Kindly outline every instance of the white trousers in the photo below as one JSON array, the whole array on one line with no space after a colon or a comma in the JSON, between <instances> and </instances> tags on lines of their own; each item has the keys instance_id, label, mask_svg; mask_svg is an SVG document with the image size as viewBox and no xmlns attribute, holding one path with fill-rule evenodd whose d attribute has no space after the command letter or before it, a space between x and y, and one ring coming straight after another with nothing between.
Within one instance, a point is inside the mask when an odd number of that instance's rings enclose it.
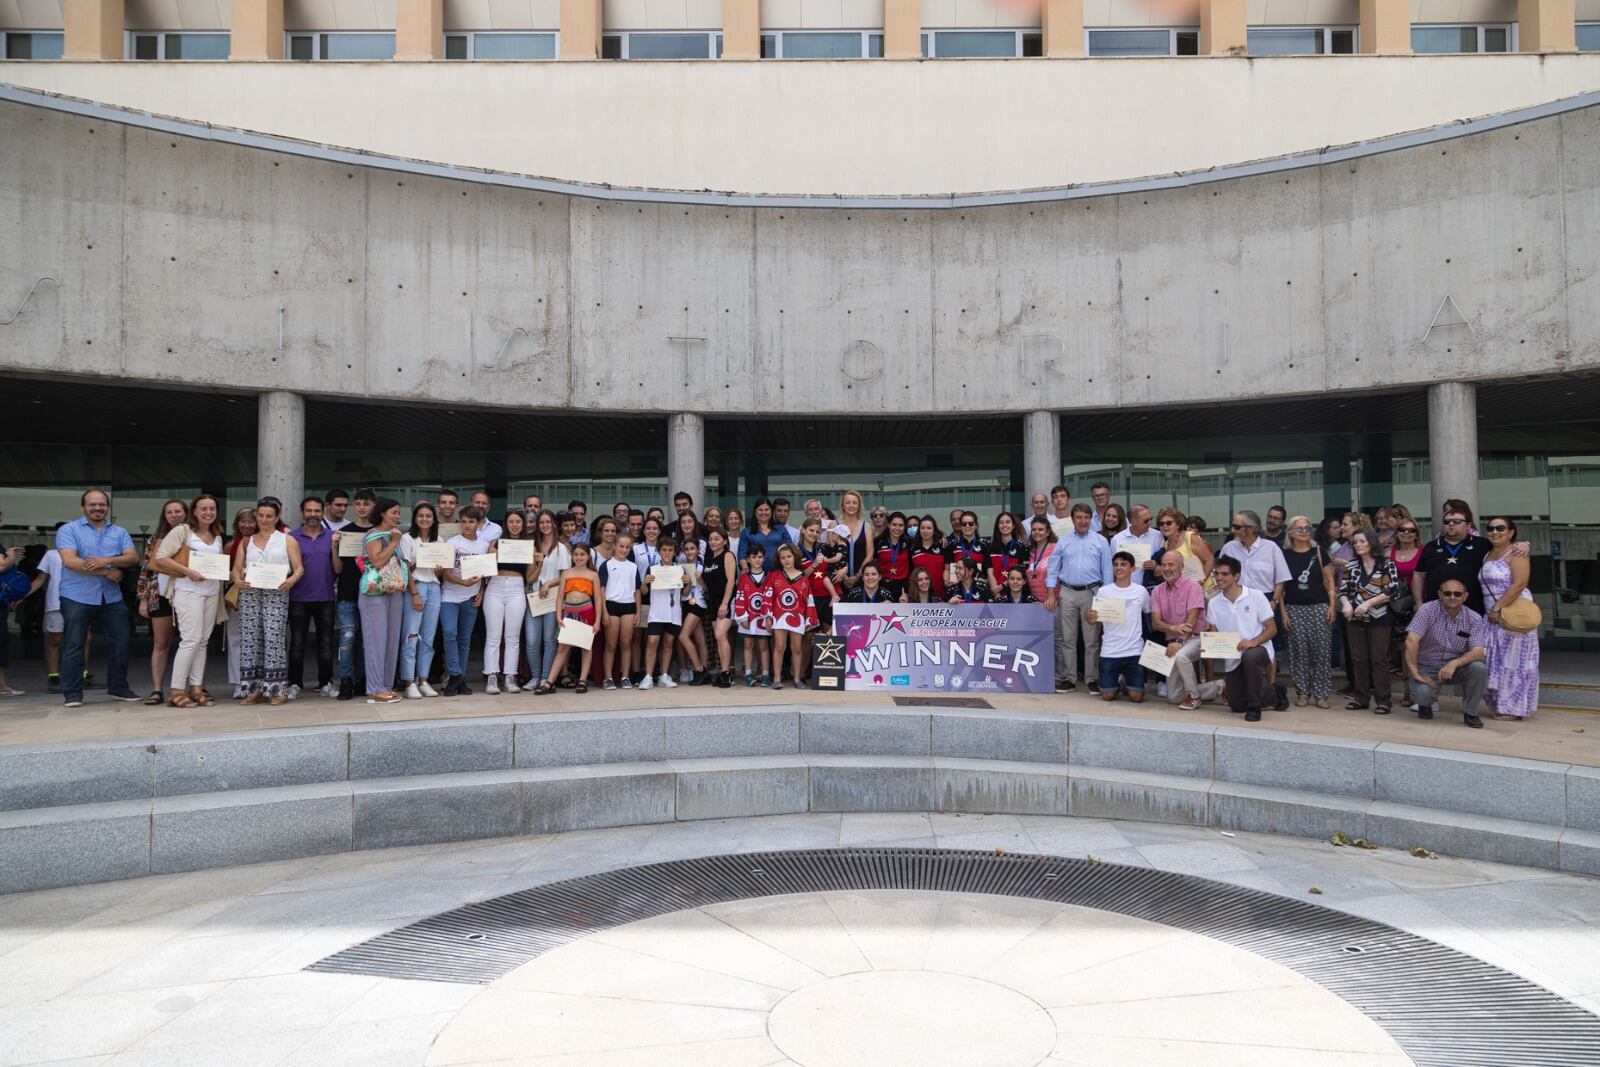
<instances>
[{"instance_id":1,"label":"white trousers","mask_svg":"<svg viewBox=\"0 0 1600 1067\"><path fill-rule=\"evenodd\" d=\"M502 643L504 648L504 673L516 674L520 660L523 622L527 609L523 580L516 576L498 575L489 581L482 604L485 623L484 671L485 675L501 673Z\"/></svg>"},{"instance_id":2,"label":"white trousers","mask_svg":"<svg viewBox=\"0 0 1600 1067\"><path fill-rule=\"evenodd\" d=\"M180 640L173 664L171 689L185 690L203 686L208 642L216 623L219 595L203 596L193 592L179 590L173 596L172 603ZM237 661L230 643L230 658Z\"/></svg>"}]
</instances>

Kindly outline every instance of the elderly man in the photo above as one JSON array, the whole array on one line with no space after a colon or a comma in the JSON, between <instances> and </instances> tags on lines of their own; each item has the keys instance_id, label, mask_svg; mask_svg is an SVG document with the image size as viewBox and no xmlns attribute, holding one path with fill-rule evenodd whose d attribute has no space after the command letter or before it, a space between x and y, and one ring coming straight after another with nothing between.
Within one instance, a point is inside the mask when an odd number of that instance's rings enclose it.
<instances>
[{"instance_id":1,"label":"elderly man","mask_svg":"<svg viewBox=\"0 0 1600 1067\"><path fill-rule=\"evenodd\" d=\"M1129 545L1136 544L1142 545L1151 553L1140 569L1140 582L1148 589L1152 589L1162 581L1154 559L1163 552L1165 541L1161 534L1151 527L1153 515L1145 504L1135 504L1128 510L1128 527L1111 537L1112 551L1127 550Z\"/></svg>"},{"instance_id":2,"label":"elderly man","mask_svg":"<svg viewBox=\"0 0 1600 1067\"><path fill-rule=\"evenodd\" d=\"M1243 712L1247 722L1260 722L1262 708L1272 699L1273 692L1268 680L1268 670L1273 661L1271 641L1277 629L1272 607L1265 595L1242 584L1240 577L1241 565L1233 556L1221 556L1212 571L1219 591L1207 604L1207 629L1227 633L1237 633L1239 658L1225 660L1224 690L1231 710L1236 713Z\"/></svg>"},{"instance_id":3,"label":"elderly man","mask_svg":"<svg viewBox=\"0 0 1600 1067\"><path fill-rule=\"evenodd\" d=\"M1167 679L1168 702L1186 711L1196 710L1202 703L1216 698L1221 692L1220 682L1197 682L1196 665L1200 657L1200 632L1206 628L1206 600L1201 585L1183 574L1184 558L1174 551L1164 556L1159 566L1163 581L1151 591L1151 628L1166 645L1167 654L1172 663Z\"/></svg>"},{"instance_id":4,"label":"elderly man","mask_svg":"<svg viewBox=\"0 0 1600 1067\"><path fill-rule=\"evenodd\" d=\"M1113 582L1110 546L1106 539L1091 531L1092 508L1086 502L1072 506L1073 531L1060 538L1048 564L1045 580L1047 591L1046 608L1056 615L1057 690L1069 692L1075 690L1077 677L1076 644L1081 628L1084 647L1084 674L1090 694L1099 695L1100 627L1088 618L1094 596L1099 586Z\"/></svg>"},{"instance_id":5,"label":"elderly man","mask_svg":"<svg viewBox=\"0 0 1600 1067\"><path fill-rule=\"evenodd\" d=\"M108 648L107 694L121 701L137 701L141 698L130 689L127 676L130 624L120 585L124 569L137 565L139 557L126 530L110 522L108 494L91 488L79 498L84 517L61 526L56 533L56 545L61 557L60 600L64 626L61 661L62 691L65 707L82 706L85 642L91 627L98 623Z\"/></svg>"},{"instance_id":6,"label":"elderly man","mask_svg":"<svg viewBox=\"0 0 1600 1067\"><path fill-rule=\"evenodd\" d=\"M1049 508L1049 495L1043 491L1035 491L1030 498L1031 517L1043 517L1047 515Z\"/></svg>"},{"instance_id":7,"label":"elderly man","mask_svg":"<svg viewBox=\"0 0 1600 1067\"><path fill-rule=\"evenodd\" d=\"M1233 558L1239 562L1242 584L1261 593L1269 599L1275 610L1282 610L1285 583L1292 577L1280 546L1260 535L1262 524L1259 514L1249 509L1235 514L1231 528L1234 538L1223 545L1219 555ZM1287 689L1275 689L1274 710L1285 710L1288 706ZM1273 644L1274 652L1282 649L1284 640L1281 629L1275 623ZM1269 665L1268 682L1276 685L1276 658Z\"/></svg>"},{"instance_id":8,"label":"elderly man","mask_svg":"<svg viewBox=\"0 0 1600 1067\"><path fill-rule=\"evenodd\" d=\"M1488 675L1485 659L1487 624L1484 618L1465 604L1471 593L1463 579L1451 577L1439 583L1436 599L1419 605L1408 627L1404 655L1414 700L1413 709L1423 719L1433 719L1439 693L1445 685L1459 685L1463 695L1463 719L1465 726L1482 729L1483 723L1477 712L1486 690Z\"/></svg>"}]
</instances>

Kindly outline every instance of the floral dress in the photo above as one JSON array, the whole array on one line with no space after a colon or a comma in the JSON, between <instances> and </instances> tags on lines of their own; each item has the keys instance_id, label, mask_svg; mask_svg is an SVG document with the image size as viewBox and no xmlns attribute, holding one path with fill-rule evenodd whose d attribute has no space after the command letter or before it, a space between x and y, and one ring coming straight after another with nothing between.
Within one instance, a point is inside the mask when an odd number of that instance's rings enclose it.
<instances>
[{"instance_id":1,"label":"floral dress","mask_svg":"<svg viewBox=\"0 0 1600 1067\"><path fill-rule=\"evenodd\" d=\"M1488 700L1499 714L1527 717L1537 709L1539 695L1539 632L1516 633L1492 622L1487 628ZM1485 560L1478 577L1485 593L1487 608L1504 595L1513 582L1510 567L1505 560ZM1520 594L1520 599L1532 599L1526 587Z\"/></svg>"}]
</instances>

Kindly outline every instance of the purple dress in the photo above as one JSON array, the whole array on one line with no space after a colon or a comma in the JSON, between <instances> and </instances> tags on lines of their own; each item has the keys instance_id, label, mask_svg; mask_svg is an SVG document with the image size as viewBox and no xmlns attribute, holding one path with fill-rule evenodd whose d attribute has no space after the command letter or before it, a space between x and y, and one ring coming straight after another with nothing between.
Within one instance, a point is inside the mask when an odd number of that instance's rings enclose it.
<instances>
[{"instance_id":1,"label":"purple dress","mask_svg":"<svg viewBox=\"0 0 1600 1067\"><path fill-rule=\"evenodd\" d=\"M1492 623L1487 629L1488 700L1499 714L1527 717L1536 710L1539 694L1539 635L1537 631L1521 634ZM1479 576L1485 595L1487 608L1500 598L1513 583L1509 564L1503 560L1487 560L1482 565ZM1519 599L1531 599L1531 595L1525 588Z\"/></svg>"}]
</instances>

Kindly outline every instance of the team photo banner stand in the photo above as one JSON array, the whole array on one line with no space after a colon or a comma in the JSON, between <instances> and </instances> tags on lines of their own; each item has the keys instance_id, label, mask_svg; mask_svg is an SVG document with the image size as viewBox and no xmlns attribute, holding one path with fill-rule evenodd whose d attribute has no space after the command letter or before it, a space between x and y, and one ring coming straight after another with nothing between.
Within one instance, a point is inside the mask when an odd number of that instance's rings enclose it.
<instances>
[{"instance_id":1,"label":"team photo banner stand","mask_svg":"<svg viewBox=\"0 0 1600 1067\"><path fill-rule=\"evenodd\" d=\"M845 690L850 691L883 691L895 693L1054 693L1054 648L1052 618L1041 605L840 604L835 607L835 634L845 641Z\"/></svg>"}]
</instances>

